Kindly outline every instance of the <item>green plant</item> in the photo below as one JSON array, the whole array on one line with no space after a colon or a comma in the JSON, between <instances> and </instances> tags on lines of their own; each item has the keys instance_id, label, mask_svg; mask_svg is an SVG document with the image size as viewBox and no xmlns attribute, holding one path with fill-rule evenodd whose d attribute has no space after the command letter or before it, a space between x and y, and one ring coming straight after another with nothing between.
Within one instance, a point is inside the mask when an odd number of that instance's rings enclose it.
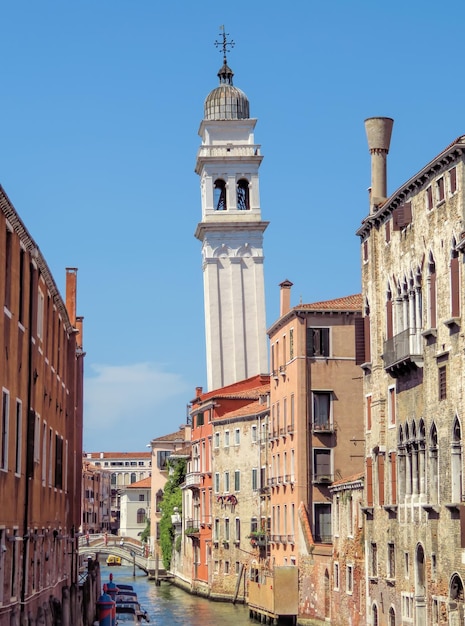
<instances>
[{"instance_id":1,"label":"green plant","mask_svg":"<svg viewBox=\"0 0 465 626\"><path fill-rule=\"evenodd\" d=\"M196 534L194 533L199 533L199 528L195 527L189 527L185 529L185 534L187 535Z\"/></svg>"},{"instance_id":2,"label":"green plant","mask_svg":"<svg viewBox=\"0 0 465 626\"><path fill-rule=\"evenodd\" d=\"M182 494L180 486L185 480L186 468L186 459L177 459L175 460L168 460L168 465L171 470L163 492L163 497L160 503L160 509L162 513L159 529L160 531L160 545L162 554L162 558L165 569L169 570L171 563L174 541L174 527L171 518L175 506L180 513L182 509Z\"/></svg>"},{"instance_id":3,"label":"green plant","mask_svg":"<svg viewBox=\"0 0 465 626\"><path fill-rule=\"evenodd\" d=\"M176 537L175 546L175 550L178 552L182 551L181 550L182 541L182 537L183 536L179 535Z\"/></svg>"}]
</instances>

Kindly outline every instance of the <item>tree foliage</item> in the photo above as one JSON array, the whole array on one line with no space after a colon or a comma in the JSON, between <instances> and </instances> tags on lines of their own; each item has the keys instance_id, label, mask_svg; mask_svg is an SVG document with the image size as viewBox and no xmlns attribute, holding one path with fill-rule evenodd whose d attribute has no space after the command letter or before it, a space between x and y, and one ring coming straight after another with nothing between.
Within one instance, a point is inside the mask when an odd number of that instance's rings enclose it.
<instances>
[{"instance_id":1,"label":"tree foliage","mask_svg":"<svg viewBox=\"0 0 465 626\"><path fill-rule=\"evenodd\" d=\"M160 503L160 507L162 514L160 521L160 544L162 555L163 563L166 570L170 569L173 547L175 530L171 518L174 512L176 506L180 515L182 512L182 492L180 486L185 481L186 469L186 459L176 459L174 460L168 460L169 472L169 476L164 488L163 497Z\"/></svg>"}]
</instances>

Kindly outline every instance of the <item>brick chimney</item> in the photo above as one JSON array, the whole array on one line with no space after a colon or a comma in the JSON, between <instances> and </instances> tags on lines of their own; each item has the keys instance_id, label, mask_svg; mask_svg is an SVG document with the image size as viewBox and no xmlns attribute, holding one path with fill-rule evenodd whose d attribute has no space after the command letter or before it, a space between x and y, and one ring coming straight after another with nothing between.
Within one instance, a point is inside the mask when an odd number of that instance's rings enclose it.
<instances>
[{"instance_id":1,"label":"brick chimney","mask_svg":"<svg viewBox=\"0 0 465 626\"><path fill-rule=\"evenodd\" d=\"M66 307L70 321L73 327L76 327L76 308L77 286L77 268L66 268Z\"/></svg>"},{"instance_id":2,"label":"brick chimney","mask_svg":"<svg viewBox=\"0 0 465 626\"><path fill-rule=\"evenodd\" d=\"M290 306L291 288L293 285L292 281L286 280L280 284L280 317L281 317L290 311Z\"/></svg>"},{"instance_id":3,"label":"brick chimney","mask_svg":"<svg viewBox=\"0 0 465 626\"><path fill-rule=\"evenodd\" d=\"M386 117L373 117L365 120L365 127L371 158L371 180L370 203L370 212L373 212L374 208L385 200L387 196L387 155L389 150L394 119Z\"/></svg>"}]
</instances>

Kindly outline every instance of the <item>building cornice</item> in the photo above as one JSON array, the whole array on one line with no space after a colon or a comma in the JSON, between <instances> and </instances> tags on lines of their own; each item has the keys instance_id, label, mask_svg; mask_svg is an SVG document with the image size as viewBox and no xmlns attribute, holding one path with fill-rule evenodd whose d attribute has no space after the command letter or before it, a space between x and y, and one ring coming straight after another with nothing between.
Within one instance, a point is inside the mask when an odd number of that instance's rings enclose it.
<instances>
[{"instance_id":1,"label":"building cornice","mask_svg":"<svg viewBox=\"0 0 465 626\"><path fill-rule=\"evenodd\" d=\"M440 171L448 168L462 156L465 151L465 136L461 136L452 143L442 152L392 194L382 205L378 207L375 213L366 217L357 231L356 234L362 239L366 238L372 229L377 227L385 221L386 217L392 213L394 209L403 204L415 193L422 189L425 185L431 181L438 175Z\"/></svg>"}]
</instances>

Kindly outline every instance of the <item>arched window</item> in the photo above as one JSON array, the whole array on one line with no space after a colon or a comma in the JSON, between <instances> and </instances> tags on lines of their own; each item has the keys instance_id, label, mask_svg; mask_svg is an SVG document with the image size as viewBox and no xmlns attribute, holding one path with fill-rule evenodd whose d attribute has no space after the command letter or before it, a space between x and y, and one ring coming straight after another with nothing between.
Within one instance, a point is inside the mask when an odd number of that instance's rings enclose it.
<instances>
[{"instance_id":1,"label":"arched window","mask_svg":"<svg viewBox=\"0 0 465 626\"><path fill-rule=\"evenodd\" d=\"M437 429L433 421L430 432L429 453L429 471L430 495L430 500L433 504L438 502L438 487L439 483L438 476L438 440Z\"/></svg>"},{"instance_id":2,"label":"arched window","mask_svg":"<svg viewBox=\"0 0 465 626\"><path fill-rule=\"evenodd\" d=\"M145 509L141 508L137 510L137 524L141 524L145 523Z\"/></svg>"},{"instance_id":3,"label":"arched window","mask_svg":"<svg viewBox=\"0 0 465 626\"><path fill-rule=\"evenodd\" d=\"M374 604L373 603L372 610L372 622L373 626L378 626L378 610L376 605Z\"/></svg>"},{"instance_id":4,"label":"arched window","mask_svg":"<svg viewBox=\"0 0 465 626\"><path fill-rule=\"evenodd\" d=\"M452 502L457 503L461 502L462 496L462 454L461 431L460 423L456 415L453 426L451 450L451 466L452 488Z\"/></svg>"},{"instance_id":5,"label":"arched window","mask_svg":"<svg viewBox=\"0 0 465 626\"><path fill-rule=\"evenodd\" d=\"M389 612L389 618L388 622L389 626L396 626L395 613L395 609L392 607L390 607Z\"/></svg>"},{"instance_id":6,"label":"arched window","mask_svg":"<svg viewBox=\"0 0 465 626\"><path fill-rule=\"evenodd\" d=\"M245 179L240 179L237 183L237 210L250 210L249 197L249 182Z\"/></svg>"},{"instance_id":7,"label":"arched window","mask_svg":"<svg viewBox=\"0 0 465 626\"><path fill-rule=\"evenodd\" d=\"M416 551L416 558L415 563L416 567L415 578L416 587L415 592L415 596L418 598L423 598L425 595L425 558L423 546L418 543Z\"/></svg>"},{"instance_id":8,"label":"arched window","mask_svg":"<svg viewBox=\"0 0 465 626\"><path fill-rule=\"evenodd\" d=\"M436 328L437 321L436 320L436 268L434 258L431 252L429 256L428 269L428 275L427 279L428 285L428 324L429 328Z\"/></svg>"},{"instance_id":9,"label":"arched window","mask_svg":"<svg viewBox=\"0 0 465 626\"><path fill-rule=\"evenodd\" d=\"M386 339L390 340L393 336L393 322L392 299L392 294L390 285L388 282L386 297Z\"/></svg>"},{"instance_id":10,"label":"arched window","mask_svg":"<svg viewBox=\"0 0 465 626\"><path fill-rule=\"evenodd\" d=\"M214 210L227 210L226 193L226 185L225 181L221 179L217 179L214 184Z\"/></svg>"},{"instance_id":11,"label":"arched window","mask_svg":"<svg viewBox=\"0 0 465 626\"><path fill-rule=\"evenodd\" d=\"M464 602L464 592L462 580L458 574L454 574L451 579L450 583L450 587L449 594L451 599L460 602Z\"/></svg>"},{"instance_id":12,"label":"arched window","mask_svg":"<svg viewBox=\"0 0 465 626\"><path fill-rule=\"evenodd\" d=\"M131 484L136 482L137 478L136 477L136 473L131 473L130 480Z\"/></svg>"},{"instance_id":13,"label":"arched window","mask_svg":"<svg viewBox=\"0 0 465 626\"><path fill-rule=\"evenodd\" d=\"M459 254L456 248L456 241L453 237L451 248L450 271L450 285L451 317L460 317L460 287L459 258Z\"/></svg>"}]
</instances>

